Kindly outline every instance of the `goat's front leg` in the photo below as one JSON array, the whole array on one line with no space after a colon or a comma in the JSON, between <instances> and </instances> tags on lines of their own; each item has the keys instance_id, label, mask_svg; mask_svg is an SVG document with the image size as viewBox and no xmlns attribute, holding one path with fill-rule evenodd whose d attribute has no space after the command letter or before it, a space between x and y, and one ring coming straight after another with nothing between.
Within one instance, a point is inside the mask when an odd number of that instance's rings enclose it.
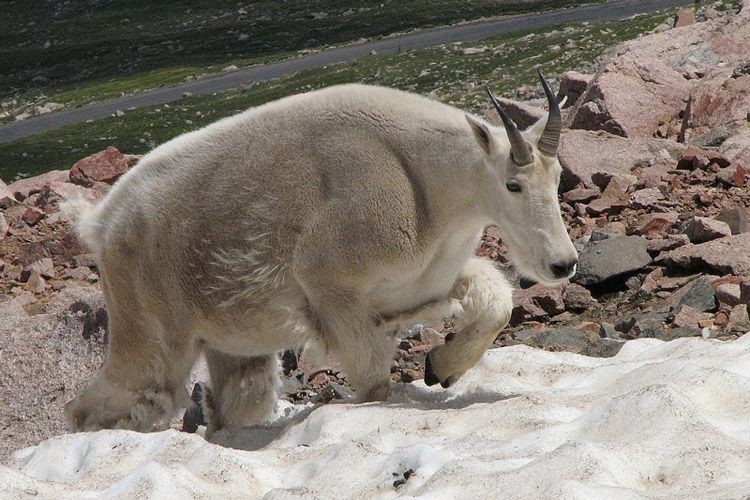
<instances>
[{"instance_id":1,"label":"goat's front leg","mask_svg":"<svg viewBox=\"0 0 750 500\"><path fill-rule=\"evenodd\" d=\"M501 329L507 325L512 311L512 289L501 271L495 268L491 261L477 257L473 257L468 260L451 293L451 297L459 299L463 310L463 316L459 322L457 333L447 335L445 344L435 347L428 353L425 369L425 384L430 385L440 383L445 389L454 383L480 360L485 351L491 346Z\"/></svg>"}]
</instances>

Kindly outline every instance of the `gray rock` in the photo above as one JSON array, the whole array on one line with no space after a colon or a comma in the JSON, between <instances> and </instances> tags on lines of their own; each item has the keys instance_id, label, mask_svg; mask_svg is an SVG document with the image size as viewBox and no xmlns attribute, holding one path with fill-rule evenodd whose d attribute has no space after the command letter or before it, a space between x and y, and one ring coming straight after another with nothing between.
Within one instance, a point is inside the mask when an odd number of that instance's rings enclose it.
<instances>
[{"instance_id":1,"label":"gray rock","mask_svg":"<svg viewBox=\"0 0 750 500\"><path fill-rule=\"evenodd\" d=\"M682 306L688 306L701 312L715 311L717 307L716 297L713 289L710 284L712 278L708 276L701 276L683 286L657 307L657 309L662 311L670 309L676 312Z\"/></svg>"},{"instance_id":2,"label":"gray rock","mask_svg":"<svg viewBox=\"0 0 750 500\"><path fill-rule=\"evenodd\" d=\"M599 337L596 333L587 332L574 328L560 328L558 329L534 330L522 330L514 334L515 339L523 344L548 350L572 352L590 356L607 357L615 355L624 343L617 340Z\"/></svg>"},{"instance_id":3,"label":"gray rock","mask_svg":"<svg viewBox=\"0 0 750 500\"><path fill-rule=\"evenodd\" d=\"M663 328L669 316L667 312L649 312L635 315L618 323L615 327L616 330L621 332L628 338L655 338Z\"/></svg>"},{"instance_id":4,"label":"gray rock","mask_svg":"<svg viewBox=\"0 0 750 500\"><path fill-rule=\"evenodd\" d=\"M578 271L571 281L581 285L590 285L602 283L610 279L622 276L639 270L652 262L647 250L648 245L646 240L637 236L619 236L587 243L579 257Z\"/></svg>"},{"instance_id":5,"label":"gray rock","mask_svg":"<svg viewBox=\"0 0 750 500\"><path fill-rule=\"evenodd\" d=\"M667 329L659 331L655 337L660 340L668 341L673 340L678 338L695 337L701 336L701 329L696 327L688 326L683 326L681 327Z\"/></svg>"},{"instance_id":6,"label":"gray rock","mask_svg":"<svg viewBox=\"0 0 750 500\"><path fill-rule=\"evenodd\" d=\"M747 213L745 209L738 207L724 209L716 219L729 225L731 232L733 235L747 232L748 228Z\"/></svg>"}]
</instances>

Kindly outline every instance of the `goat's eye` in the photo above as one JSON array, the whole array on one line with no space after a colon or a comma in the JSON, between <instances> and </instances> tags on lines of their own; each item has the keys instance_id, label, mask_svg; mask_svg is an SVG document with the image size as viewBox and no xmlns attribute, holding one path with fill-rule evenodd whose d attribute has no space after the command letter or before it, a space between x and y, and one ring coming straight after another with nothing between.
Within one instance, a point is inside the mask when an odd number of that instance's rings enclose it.
<instances>
[{"instance_id":1,"label":"goat's eye","mask_svg":"<svg viewBox=\"0 0 750 500\"><path fill-rule=\"evenodd\" d=\"M506 188L511 192L517 193L522 191L521 184L517 181L513 180L509 180L511 181L506 182Z\"/></svg>"}]
</instances>

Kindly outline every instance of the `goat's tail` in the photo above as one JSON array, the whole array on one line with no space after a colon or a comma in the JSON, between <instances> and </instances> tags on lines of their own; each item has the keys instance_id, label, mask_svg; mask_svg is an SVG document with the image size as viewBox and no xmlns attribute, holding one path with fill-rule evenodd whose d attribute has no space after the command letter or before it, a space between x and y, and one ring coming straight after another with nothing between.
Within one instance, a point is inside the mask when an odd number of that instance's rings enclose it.
<instances>
[{"instance_id":1,"label":"goat's tail","mask_svg":"<svg viewBox=\"0 0 750 500\"><path fill-rule=\"evenodd\" d=\"M80 240L86 245L88 249L98 255L100 246L98 232L99 225L96 215L96 208L93 203L86 200L81 197L72 198L60 204L60 209L61 215L70 222Z\"/></svg>"}]
</instances>

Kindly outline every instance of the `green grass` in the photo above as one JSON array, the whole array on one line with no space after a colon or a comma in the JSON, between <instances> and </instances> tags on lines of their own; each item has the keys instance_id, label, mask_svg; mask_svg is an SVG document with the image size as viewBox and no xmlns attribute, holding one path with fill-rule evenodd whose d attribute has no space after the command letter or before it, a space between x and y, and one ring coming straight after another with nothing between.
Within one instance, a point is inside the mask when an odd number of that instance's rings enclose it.
<instances>
[{"instance_id":1,"label":"green grass","mask_svg":"<svg viewBox=\"0 0 750 500\"><path fill-rule=\"evenodd\" d=\"M288 95L339 83L358 82L377 84L418 92L473 112L479 111L487 102L481 88L489 83L497 94L516 98L518 86L528 86L520 97L541 96L541 91L536 80L536 69L541 67L550 79L571 68L590 72L605 49L649 30L665 20L668 14L662 13L618 22L551 28L541 32L516 34L484 40L471 44L443 46L391 55L366 56L355 61L325 68L305 71L287 78L256 84L242 91L234 91L212 96L197 96L184 99L175 104L144 108L127 112L124 117L79 124L0 146L0 178L9 181L18 175L32 175L53 169L69 168L79 158L113 145L127 153L144 153L153 147L174 137L250 107ZM485 52L475 55L462 55L461 47L485 47Z\"/></svg>"},{"instance_id":2,"label":"green grass","mask_svg":"<svg viewBox=\"0 0 750 500\"><path fill-rule=\"evenodd\" d=\"M10 0L0 10L0 45L3 49L0 95L5 110L15 115L42 102L59 102L71 107L136 91L181 81L188 75L219 71L228 64L240 65L294 55L300 50L351 42L363 37L376 37L421 27L449 24L464 20L577 5L601 0L446 0L439 2L424 0L383 0L372 2L349 0L317 1L301 0L241 2L234 0L162 0L155 2L136 0L79 0L66 2ZM12 116L0 119L11 122Z\"/></svg>"}]
</instances>

